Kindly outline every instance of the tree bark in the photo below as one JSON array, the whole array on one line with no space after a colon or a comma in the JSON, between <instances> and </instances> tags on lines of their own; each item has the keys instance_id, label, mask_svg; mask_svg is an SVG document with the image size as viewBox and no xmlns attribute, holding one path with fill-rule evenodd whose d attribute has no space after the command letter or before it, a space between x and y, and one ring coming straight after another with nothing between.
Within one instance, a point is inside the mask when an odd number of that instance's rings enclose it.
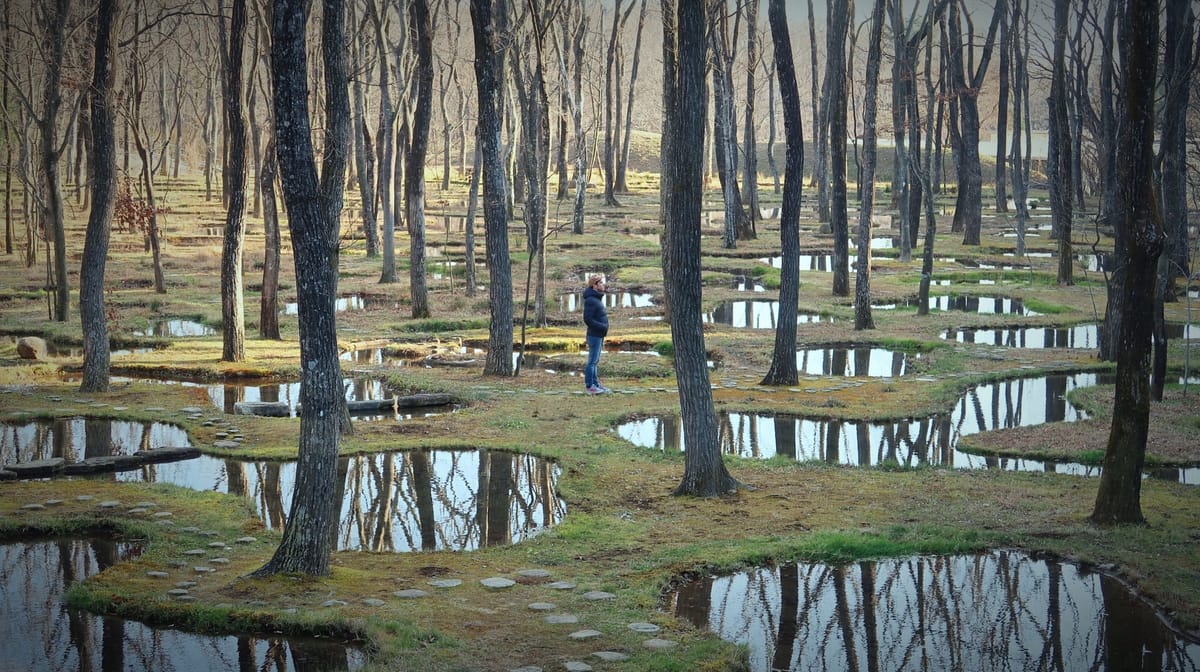
<instances>
[{"instance_id":1,"label":"tree bark","mask_svg":"<svg viewBox=\"0 0 1200 672\"><path fill-rule=\"evenodd\" d=\"M259 577L291 572L314 576L328 576L340 504L338 477L338 452L342 433L350 429L342 388L342 377L337 348L335 301L338 271L338 228L350 141L347 58L345 51L344 8L343 0L323 0L322 53L324 61L326 136L320 181L315 166L308 106L306 31L309 3L304 0L275 0L272 13L272 75L278 156L293 245L299 304L301 383L300 435L294 495L281 542L271 559L252 574Z\"/></svg>"},{"instance_id":2,"label":"tree bark","mask_svg":"<svg viewBox=\"0 0 1200 672\"><path fill-rule=\"evenodd\" d=\"M855 289L855 330L874 329L871 311L870 280L871 270L871 221L874 205L875 175L877 158L876 137L877 94L881 55L882 28L884 20L884 0L875 0L869 40L865 79L863 154L863 167L860 179L861 196L857 237L858 253Z\"/></svg>"},{"instance_id":3,"label":"tree bark","mask_svg":"<svg viewBox=\"0 0 1200 672\"><path fill-rule=\"evenodd\" d=\"M647 8L647 0L642 0L636 32L626 106L626 113L624 119L623 139L620 143L620 151L617 160L616 191L624 193L629 191L627 183L627 172L631 141L633 108L635 87L639 71L642 36Z\"/></svg>"},{"instance_id":4,"label":"tree bark","mask_svg":"<svg viewBox=\"0 0 1200 672\"><path fill-rule=\"evenodd\" d=\"M751 230L755 229L760 216L760 207L757 180L758 176L757 145L755 129L756 70L760 59L758 52L758 10L759 0L752 0L745 5L747 33L747 59L745 109L743 124L743 151L745 155L745 166L743 174L742 200L748 210L748 224Z\"/></svg>"},{"instance_id":5,"label":"tree bark","mask_svg":"<svg viewBox=\"0 0 1200 672\"><path fill-rule=\"evenodd\" d=\"M772 361L762 385L795 385L798 380L796 357L796 325L799 291L799 217L802 204L804 145L801 109L784 0L770 0L768 7L768 19L770 23L783 117L786 144L784 188L780 218L780 231L782 254L780 278L779 320L776 330Z\"/></svg>"},{"instance_id":6,"label":"tree bark","mask_svg":"<svg viewBox=\"0 0 1200 672\"><path fill-rule=\"evenodd\" d=\"M247 15L245 0L232 0L225 73L225 107L227 144L224 183L229 198L223 240L221 271L222 328L223 336L222 361L239 362L245 360L245 328L243 282L243 260L245 233L246 122L242 108L243 85L242 58Z\"/></svg>"},{"instance_id":7,"label":"tree bark","mask_svg":"<svg viewBox=\"0 0 1200 672\"><path fill-rule=\"evenodd\" d=\"M830 6L827 46L826 89L823 93L828 111L827 119L829 142L829 176L831 200L830 227L833 238L833 254L832 295L849 296L848 226L847 211L846 171L847 107L845 44L850 17L850 8L847 0L832 0Z\"/></svg>"},{"instance_id":8,"label":"tree bark","mask_svg":"<svg viewBox=\"0 0 1200 672\"><path fill-rule=\"evenodd\" d=\"M1121 44L1124 84L1119 151L1119 228L1125 232L1119 241L1118 258L1126 268L1123 297L1112 423L1094 509L1089 520L1098 525L1145 522L1140 506L1140 490L1149 422L1149 368L1154 282L1164 237L1152 183L1145 179L1153 167L1154 117L1159 2L1150 1L1126 3Z\"/></svg>"},{"instance_id":9,"label":"tree bark","mask_svg":"<svg viewBox=\"0 0 1200 672\"><path fill-rule=\"evenodd\" d=\"M61 84L66 34L66 24L71 5L70 0L53 0L45 6L44 45L47 60L43 83L43 112L39 121L40 157L46 227L53 240L53 320L61 322L67 321L70 310L70 291L67 262L64 215L58 163L62 151L57 142L56 129L62 98Z\"/></svg>"},{"instance_id":10,"label":"tree bark","mask_svg":"<svg viewBox=\"0 0 1200 672\"><path fill-rule=\"evenodd\" d=\"M280 340L278 293L281 258L281 234L277 206L275 185L277 169L273 123L269 123L268 128L273 136L268 139L264 152L264 159L261 173L258 177L263 198L264 238L264 255L260 306L259 335L263 338Z\"/></svg>"},{"instance_id":11,"label":"tree bark","mask_svg":"<svg viewBox=\"0 0 1200 672\"><path fill-rule=\"evenodd\" d=\"M360 209L366 256L371 259L379 256L379 241L375 205L375 162L374 151L366 121L366 105L364 89L361 77L355 77L353 84L353 135L355 162L355 171L358 183L360 200ZM366 39L361 30L354 35L354 55L353 70L358 71L364 68L367 57Z\"/></svg>"},{"instance_id":12,"label":"tree bark","mask_svg":"<svg viewBox=\"0 0 1200 672\"><path fill-rule=\"evenodd\" d=\"M822 94L821 87L828 91L829 84L827 67L824 84L820 84L816 30L816 25L812 0L807 0L811 74L811 104L816 133L815 152L813 174L813 183L816 188L818 200L817 208L818 222L830 222L828 165L829 133L828 121L829 113L829 100L827 94Z\"/></svg>"},{"instance_id":13,"label":"tree bark","mask_svg":"<svg viewBox=\"0 0 1200 672\"><path fill-rule=\"evenodd\" d=\"M608 46L605 71L604 116L604 135L603 156L605 177L604 200L606 206L620 206L615 196L616 182L615 168L616 162L615 132L616 133L614 116L619 116L619 112L615 109L614 97L619 86L619 74L616 69L616 60L620 31L634 6L634 0L630 0L630 4L622 16L621 11L624 0L615 0L610 37Z\"/></svg>"},{"instance_id":14,"label":"tree bark","mask_svg":"<svg viewBox=\"0 0 1200 672\"><path fill-rule=\"evenodd\" d=\"M89 216L80 272L80 309L84 351L81 392L105 392L109 389L110 355L107 320L104 305L104 281L116 188L115 111L115 86L117 67L117 50L112 28L119 23L120 6L118 0L101 0L96 17L92 86L89 97L92 150L88 153L91 210Z\"/></svg>"},{"instance_id":15,"label":"tree bark","mask_svg":"<svg viewBox=\"0 0 1200 672\"><path fill-rule=\"evenodd\" d=\"M1071 225L1072 213L1071 180L1071 142L1067 103L1066 43L1070 0L1054 0L1054 27L1052 77L1051 91L1048 105L1050 116L1050 133L1048 157L1049 171L1049 188L1052 212L1053 235L1057 237L1059 246L1057 281L1060 286L1071 285L1074 260L1071 250Z\"/></svg>"},{"instance_id":16,"label":"tree bark","mask_svg":"<svg viewBox=\"0 0 1200 672\"><path fill-rule=\"evenodd\" d=\"M705 93L704 78L706 13L704 3L684 1L677 6L677 71L674 77L673 113L690 123L671 123L673 152L664 158L671 186L666 207L671 224L670 244L671 274L664 281L672 286L673 318L670 326L675 349L674 365L679 392L682 423L686 447L683 479L673 494L713 497L736 489L739 484L727 471L721 457L716 418L709 379L701 320L700 231Z\"/></svg>"},{"instance_id":17,"label":"tree bark","mask_svg":"<svg viewBox=\"0 0 1200 672\"><path fill-rule=\"evenodd\" d=\"M425 195L424 172L426 162L433 93L432 29L428 0L413 0L409 14L410 28L414 35L417 54L416 73L416 94L411 136L405 167L406 222L410 236L410 286L412 305L411 315L415 319L427 318L430 314L428 292L426 284L425 227Z\"/></svg>"},{"instance_id":18,"label":"tree bark","mask_svg":"<svg viewBox=\"0 0 1200 672\"><path fill-rule=\"evenodd\" d=\"M484 375L512 376L513 309L511 265L508 247L504 168L502 159L500 134L501 122L499 105L502 63L497 47L496 27L493 22L493 0L470 0L476 54L475 65L479 105L479 141L482 148L485 228L489 275L489 307L490 313L489 342ZM502 5L497 13L504 13Z\"/></svg>"},{"instance_id":19,"label":"tree bark","mask_svg":"<svg viewBox=\"0 0 1200 672\"><path fill-rule=\"evenodd\" d=\"M387 42L383 12L387 11L388 4L381 2L378 7L374 0L370 0L367 4L371 13L371 18L375 33L378 62L379 110L375 140L377 144L377 176L375 182L376 191L374 198L383 216L382 239L383 257L380 284L391 284L398 282L395 253L395 209L392 199L391 190L394 178L395 134L394 130L396 113L392 106L389 71L389 47ZM399 6L402 13L404 4Z\"/></svg>"}]
</instances>

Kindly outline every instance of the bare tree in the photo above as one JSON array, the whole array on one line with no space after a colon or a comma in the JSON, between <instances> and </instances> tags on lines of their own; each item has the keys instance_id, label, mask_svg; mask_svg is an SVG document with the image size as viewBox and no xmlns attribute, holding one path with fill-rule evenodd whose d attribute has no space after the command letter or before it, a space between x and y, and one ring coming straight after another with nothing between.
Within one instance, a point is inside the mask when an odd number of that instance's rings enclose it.
<instances>
[{"instance_id":1,"label":"bare tree","mask_svg":"<svg viewBox=\"0 0 1200 672\"><path fill-rule=\"evenodd\" d=\"M674 136L670 142L672 152L664 157L664 172L668 173L671 188L664 206L671 222L669 239L670 273L664 277L672 303L671 333L675 348L674 365L680 400L681 416L686 446L683 479L673 494L713 497L737 488L739 484L728 472L721 458L717 423L708 373L701 320L700 235L700 214L702 195L701 173L705 106L704 74L706 13L704 3L684 1L677 4L677 71L670 77L675 86L671 109L663 113L682 117L669 127Z\"/></svg>"},{"instance_id":2,"label":"bare tree","mask_svg":"<svg viewBox=\"0 0 1200 672\"><path fill-rule=\"evenodd\" d=\"M383 216L382 238L383 260L380 284L397 283L395 252L395 208L390 194L394 178L395 134L394 130L397 113L392 104L388 53L390 49L387 37L387 3L380 2L378 6L374 0L369 0L367 4L375 34L378 63L379 110L375 140L377 144L377 170L375 199ZM402 23L405 4L401 3L397 7L402 13ZM402 51L402 44L396 51ZM401 31L401 36L406 35L405 31Z\"/></svg>"},{"instance_id":3,"label":"bare tree","mask_svg":"<svg viewBox=\"0 0 1200 672\"><path fill-rule=\"evenodd\" d=\"M88 98L89 102L92 145L89 155L89 182L91 189L91 205L80 271L80 311L84 350L83 376L80 387L80 392L105 392L109 389L110 357L107 319L104 307L104 279L116 190L115 113L114 90L118 64L113 29L119 22L120 6L118 0L101 0L95 19L95 42L92 83Z\"/></svg>"},{"instance_id":4,"label":"bare tree","mask_svg":"<svg viewBox=\"0 0 1200 672\"><path fill-rule=\"evenodd\" d=\"M1054 7L1053 71L1050 97L1048 103L1050 114L1050 134L1048 155L1049 173L1049 186L1053 223L1053 234L1059 240L1058 271L1057 280L1059 285L1071 285L1074 259L1071 253L1071 220L1072 216L1071 177L1071 155L1072 147L1067 106L1066 42L1070 0L1055 0Z\"/></svg>"},{"instance_id":5,"label":"bare tree","mask_svg":"<svg viewBox=\"0 0 1200 672\"><path fill-rule=\"evenodd\" d=\"M757 144L755 122L756 74L760 60L757 41L759 36L758 23L759 0L750 0L743 7L746 16L747 36L747 59L745 109L743 128L743 150L745 154L745 165L742 188L742 199L749 211L749 225L753 231L760 216L760 207L757 181L758 177Z\"/></svg>"},{"instance_id":6,"label":"bare tree","mask_svg":"<svg viewBox=\"0 0 1200 672\"><path fill-rule=\"evenodd\" d=\"M309 4L306 0L275 0L272 13L272 75L277 152L294 251L299 310L301 378L299 458L292 503L279 547L265 565L251 573L259 577L292 572L314 576L328 576L341 499L338 495L338 454L342 433L350 429L341 383L342 377L337 348L335 301L338 271L338 228L350 142L350 110L343 0L324 0L322 10L322 50L325 85L325 117L328 122L320 178L315 165L308 106L306 34Z\"/></svg>"},{"instance_id":7,"label":"bare tree","mask_svg":"<svg viewBox=\"0 0 1200 672\"><path fill-rule=\"evenodd\" d=\"M1125 3L1121 50L1125 93L1120 107L1119 192L1116 250L1120 264L1125 267L1120 335L1111 428L1091 522L1101 525L1145 522L1140 505L1140 491L1149 423L1149 366L1157 260L1165 239L1152 183L1144 178L1152 171L1154 147L1154 107L1158 48L1159 2L1147 0Z\"/></svg>"},{"instance_id":8,"label":"bare tree","mask_svg":"<svg viewBox=\"0 0 1200 672\"><path fill-rule=\"evenodd\" d=\"M635 38L624 121L623 138L620 142L616 166L616 182L615 189L619 192L628 192L627 177L626 178L632 135L632 126L633 108L635 88L638 77L640 61L640 53L648 0L642 0L638 21Z\"/></svg>"},{"instance_id":9,"label":"bare tree","mask_svg":"<svg viewBox=\"0 0 1200 672\"><path fill-rule=\"evenodd\" d=\"M847 103L845 44L850 21L850 8L848 0L831 0L828 18L826 75L822 103L826 111L823 122L828 126L829 148L829 174L831 201L830 229L834 239L832 291L833 296L849 296L848 232L846 178Z\"/></svg>"},{"instance_id":10,"label":"bare tree","mask_svg":"<svg viewBox=\"0 0 1200 672\"><path fill-rule=\"evenodd\" d=\"M725 208L725 220L722 246L728 249L735 248L737 240L748 240L754 237L750 221L746 214L738 184L738 170L737 127L732 74L733 70L733 52L728 29L728 15L724 0L712 0L709 6L711 15L709 32L712 62L713 102L714 115L713 124L713 147Z\"/></svg>"},{"instance_id":11,"label":"bare tree","mask_svg":"<svg viewBox=\"0 0 1200 672\"><path fill-rule=\"evenodd\" d=\"M877 156L876 135L877 92L882 48L882 28L884 20L884 0L875 0L872 14L865 79L864 124L863 149L864 155L862 172L860 178L861 196L857 237L858 253L855 293L855 330L874 329L871 311L870 282L871 244L871 228L874 205L875 176Z\"/></svg>"},{"instance_id":12,"label":"bare tree","mask_svg":"<svg viewBox=\"0 0 1200 672\"><path fill-rule=\"evenodd\" d=\"M614 117L619 117L620 112L614 98L619 96L620 81L617 66L617 58L620 34L635 5L635 0L631 0L629 5L622 14L621 10L624 5L624 0L615 0L611 29L606 59L604 105L604 140L603 155L605 179L604 200L607 206L620 206L615 196L616 188L616 135L618 122Z\"/></svg>"},{"instance_id":13,"label":"bare tree","mask_svg":"<svg viewBox=\"0 0 1200 672\"><path fill-rule=\"evenodd\" d=\"M779 320L776 330L772 361L762 385L795 385L798 379L796 356L796 327L799 290L799 218L802 202L804 143L800 103L784 0L769 0L768 15L774 49L775 69L778 77L786 143L784 188L780 218L780 231L782 254L780 281Z\"/></svg>"},{"instance_id":14,"label":"bare tree","mask_svg":"<svg viewBox=\"0 0 1200 672\"><path fill-rule=\"evenodd\" d=\"M417 52L415 102L408 153L405 162L405 186L406 222L410 236L410 288L412 304L412 318L428 318L430 314L426 281L425 232L425 195L424 172L426 162L433 93L432 18L427 0L413 0L409 15L410 27L415 37L415 48Z\"/></svg>"},{"instance_id":15,"label":"bare tree","mask_svg":"<svg viewBox=\"0 0 1200 672\"><path fill-rule=\"evenodd\" d=\"M374 146L366 119L366 95L363 82L369 71L369 46L365 28L367 19L355 21L353 3L350 8L351 24L357 26L353 38L351 69L353 73L353 112L352 127L356 174L360 199L360 209L366 256L373 259L379 255L379 238L376 214L376 166Z\"/></svg>"},{"instance_id":16,"label":"bare tree","mask_svg":"<svg viewBox=\"0 0 1200 672\"><path fill-rule=\"evenodd\" d=\"M71 7L71 0L53 0L39 6L38 11L43 30L46 66L43 76L43 97L42 112L37 121L39 132L39 153L46 227L53 240L53 320L63 322L67 321L70 310L70 291L67 263L63 202L59 173L59 161L65 146L57 139L57 124L62 101L62 73L68 18Z\"/></svg>"},{"instance_id":17,"label":"bare tree","mask_svg":"<svg viewBox=\"0 0 1200 672\"><path fill-rule=\"evenodd\" d=\"M245 240L246 122L242 107L243 87L243 49L247 19L246 0L232 0L230 20L227 40L222 7L218 20L222 23L220 33L225 54L225 109L227 142L224 183L229 200L224 231L221 268L221 289L223 342L222 361L238 362L245 360L245 328L243 282L243 256Z\"/></svg>"}]
</instances>

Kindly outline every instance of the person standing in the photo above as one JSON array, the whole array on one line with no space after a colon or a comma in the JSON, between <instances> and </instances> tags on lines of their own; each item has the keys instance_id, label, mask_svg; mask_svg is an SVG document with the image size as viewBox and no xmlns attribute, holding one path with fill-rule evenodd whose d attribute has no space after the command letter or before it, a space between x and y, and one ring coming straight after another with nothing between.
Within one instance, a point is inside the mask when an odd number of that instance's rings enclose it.
<instances>
[{"instance_id":1,"label":"person standing","mask_svg":"<svg viewBox=\"0 0 1200 672\"><path fill-rule=\"evenodd\" d=\"M605 281L603 275L593 274L588 277L588 286L583 293L583 318L587 328L586 339L588 350L588 358L584 373L585 390L590 394L600 394L612 391L600 384L598 377L598 365L603 347L603 343L608 331L608 320L604 301Z\"/></svg>"}]
</instances>

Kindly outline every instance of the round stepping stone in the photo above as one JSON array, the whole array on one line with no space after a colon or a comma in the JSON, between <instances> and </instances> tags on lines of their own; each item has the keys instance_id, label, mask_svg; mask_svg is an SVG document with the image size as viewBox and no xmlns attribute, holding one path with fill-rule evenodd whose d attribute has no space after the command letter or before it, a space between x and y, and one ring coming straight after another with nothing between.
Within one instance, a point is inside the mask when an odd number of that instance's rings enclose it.
<instances>
[{"instance_id":1,"label":"round stepping stone","mask_svg":"<svg viewBox=\"0 0 1200 672\"><path fill-rule=\"evenodd\" d=\"M518 668L514 668L509 672L543 672L542 667L536 666L531 665L529 666L523 666Z\"/></svg>"},{"instance_id":2,"label":"round stepping stone","mask_svg":"<svg viewBox=\"0 0 1200 672\"><path fill-rule=\"evenodd\" d=\"M76 501L84 502L91 501L95 498L91 495L85 495L79 495L75 497Z\"/></svg>"},{"instance_id":3,"label":"round stepping stone","mask_svg":"<svg viewBox=\"0 0 1200 672\"><path fill-rule=\"evenodd\" d=\"M635 622L628 625L628 629L634 632L649 634L660 632L660 627L654 624L643 622Z\"/></svg>"},{"instance_id":4,"label":"round stepping stone","mask_svg":"<svg viewBox=\"0 0 1200 672\"><path fill-rule=\"evenodd\" d=\"M181 596L176 596L175 600L180 601L189 602L197 600L196 596L188 595L179 595Z\"/></svg>"},{"instance_id":5,"label":"round stepping stone","mask_svg":"<svg viewBox=\"0 0 1200 672\"><path fill-rule=\"evenodd\" d=\"M347 606L347 602L335 599L331 599L322 603L321 606L325 608L340 607Z\"/></svg>"},{"instance_id":6,"label":"round stepping stone","mask_svg":"<svg viewBox=\"0 0 1200 672\"><path fill-rule=\"evenodd\" d=\"M554 604L545 602L536 602L528 605L528 609L536 611L552 611L557 607Z\"/></svg>"},{"instance_id":7,"label":"round stepping stone","mask_svg":"<svg viewBox=\"0 0 1200 672\"><path fill-rule=\"evenodd\" d=\"M169 511L158 511L151 515L156 518L166 518L173 517L173 513Z\"/></svg>"},{"instance_id":8,"label":"round stepping stone","mask_svg":"<svg viewBox=\"0 0 1200 672\"><path fill-rule=\"evenodd\" d=\"M622 662L629 659L629 655L619 652L607 651L592 652L592 656L606 662Z\"/></svg>"},{"instance_id":9,"label":"round stepping stone","mask_svg":"<svg viewBox=\"0 0 1200 672\"><path fill-rule=\"evenodd\" d=\"M427 597L429 594L425 591L418 589L407 589L394 592L393 596L403 599L414 599Z\"/></svg>"},{"instance_id":10,"label":"round stepping stone","mask_svg":"<svg viewBox=\"0 0 1200 672\"><path fill-rule=\"evenodd\" d=\"M460 586L464 582L460 579L435 579L429 581L428 584L436 588L446 589Z\"/></svg>"},{"instance_id":11,"label":"round stepping stone","mask_svg":"<svg viewBox=\"0 0 1200 672\"><path fill-rule=\"evenodd\" d=\"M218 558L213 558L209 560L209 562L215 564L227 565L231 562L228 558L220 557L216 557Z\"/></svg>"},{"instance_id":12,"label":"round stepping stone","mask_svg":"<svg viewBox=\"0 0 1200 672\"><path fill-rule=\"evenodd\" d=\"M111 509L120 506L121 502L114 500L106 500L108 501L103 501L98 504L99 507L105 509Z\"/></svg>"},{"instance_id":13,"label":"round stepping stone","mask_svg":"<svg viewBox=\"0 0 1200 672\"><path fill-rule=\"evenodd\" d=\"M43 510L47 507L40 503L29 503L31 504L26 504L21 507L22 510Z\"/></svg>"},{"instance_id":14,"label":"round stepping stone","mask_svg":"<svg viewBox=\"0 0 1200 672\"><path fill-rule=\"evenodd\" d=\"M156 520L156 524L163 526L167 526L167 527L175 525L174 521L167 519Z\"/></svg>"},{"instance_id":15,"label":"round stepping stone","mask_svg":"<svg viewBox=\"0 0 1200 672\"><path fill-rule=\"evenodd\" d=\"M157 506L154 502L144 501L142 502L138 502L135 506L143 508L153 508Z\"/></svg>"},{"instance_id":16,"label":"round stepping stone","mask_svg":"<svg viewBox=\"0 0 1200 672\"><path fill-rule=\"evenodd\" d=\"M61 505L64 501L60 499L49 499L44 502L45 506L49 507L50 506L54 506Z\"/></svg>"},{"instance_id":17,"label":"round stepping stone","mask_svg":"<svg viewBox=\"0 0 1200 672\"><path fill-rule=\"evenodd\" d=\"M152 578L169 578L169 573L161 571L147 571L145 576Z\"/></svg>"},{"instance_id":18,"label":"round stepping stone","mask_svg":"<svg viewBox=\"0 0 1200 672\"><path fill-rule=\"evenodd\" d=\"M252 600L247 602L247 606L256 607L265 607L268 603L264 600Z\"/></svg>"},{"instance_id":19,"label":"round stepping stone","mask_svg":"<svg viewBox=\"0 0 1200 672\"><path fill-rule=\"evenodd\" d=\"M509 588L515 585L515 581L507 578L499 577L491 577L480 581L480 583L485 587L498 590Z\"/></svg>"},{"instance_id":20,"label":"round stepping stone","mask_svg":"<svg viewBox=\"0 0 1200 672\"><path fill-rule=\"evenodd\" d=\"M176 588L168 591L168 594L172 596L177 596L190 594L188 590L180 588Z\"/></svg>"},{"instance_id":21,"label":"round stepping stone","mask_svg":"<svg viewBox=\"0 0 1200 672\"><path fill-rule=\"evenodd\" d=\"M367 598L363 600L363 604L373 607L379 607L385 605L386 603L385 601L377 598Z\"/></svg>"},{"instance_id":22,"label":"round stepping stone","mask_svg":"<svg viewBox=\"0 0 1200 672\"><path fill-rule=\"evenodd\" d=\"M642 643L645 648L653 650L665 650L673 648L677 646L677 642L656 638L648 640Z\"/></svg>"},{"instance_id":23,"label":"round stepping stone","mask_svg":"<svg viewBox=\"0 0 1200 672\"><path fill-rule=\"evenodd\" d=\"M196 573L212 573L216 571L214 568L206 566L196 566L193 568Z\"/></svg>"},{"instance_id":24,"label":"round stepping stone","mask_svg":"<svg viewBox=\"0 0 1200 672\"><path fill-rule=\"evenodd\" d=\"M193 406L187 406L189 407L184 407L178 410L182 413L189 414L202 414L203 409Z\"/></svg>"},{"instance_id":25,"label":"round stepping stone","mask_svg":"<svg viewBox=\"0 0 1200 672\"><path fill-rule=\"evenodd\" d=\"M215 548L222 549L226 547L224 542L217 541L215 542L210 542L208 545L209 548Z\"/></svg>"},{"instance_id":26,"label":"round stepping stone","mask_svg":"<svg viewBox=\"0 0 1200 672\"><path fill-rule=\"evenodd\" d=\"M256 543L258 538L251 536L247 536L245 537L241 537L236 540L237 543L247 544Z\"/></svg>"},{"instance_id":27,"label":"round stepping stone","mask_svg":"<svg viewBox=\"0 0 1200 672\"><path fill-rule=\"evenodd\" d=\"M584 629L571 633L568 637L574 640L579 641L594 639L602 636L603 633L596 630L588 629Z\"/></svg>"},{"instance_id":28,"label":"round stepping stone","mask_svg":"<svg viewBox=\"0 0 1200 672\"><path fill-rule=\"evenodd\" d=\"M564 668L569 672L590 672L594 668L590 665L580 661L569 661L564 664Z\"/></svg>"},{"instance_id":29,"label":"round stepping stone","mask_svg":"<svg viewBox=\"0 0 1200 672\"><path fill-rule=\"evenodd\" d=\"M230 440L218 440L213 443L213 447L221 449L231 449L240 447L240 444L238 442Z\"/></svg>"},{"instance_id":30,"label":"round stepping stone","mask_svg":"<svg viewBox=\"0 0 1200 672\"><path fill-rule=\"evenodd\" d=\"M551 625L568 624L573 624L578 623L579 620L578 616L571 614L551 614L544 617L544 622Z\"/></svg>"},{"instance_id":31,"label":"round stepping stone","mask_svg":"<svg viewBox=\"0 0 1200 672\"><path fill-rule=\"evenodd\" d=\"M590 591L583 594L582 598L592 601L610 600L616 598L616 595L605 591Z\"/></svg>"},{"instance_id":32,"label":"round stepping stone","mask_svg":"<svg viewBox=\"0 0 1200 672\"><path fill-rule=\"evenodd\" d=\"M186 526L188 527L183 527L179 529L180 532L189 533L200 533L200 528L192 526Z\"/></svg>"},{"instance_id":33,"label":"round stepping stone","mask_svg":"<svg viewBox=\"0 0 1200 672\"><path fill-rule=\"evenodd\" d=\"M198 584L194 581L181 581L174 584L176 588L184 588L184 589L196 586Z\"/></svg>"},{"instance_id":34,"label":"round stepping stone","mask_svg":"<svg viewBox=\"0 0 1200 672\"><path fill-rule=\"evenodd\" d=\"M131 515L136 514L146 513L147 509L140 507L131 509L126 512Z\"/></svg>"},{"instance_id":35,"label":"round stepping stone","mask_svg":"<svg viewBox=\"0 0 1200 672\"><path fill-rule=\"evenodd\" d=\"M578 585L569 581L557 581L548 584L544 587L555 590L574 590Z\"/></svg>"},{"instance_id":36,"label":"round stepping stone","mask_svg":"<svg viewBox=\"0 0 1200 672\"><path fill-rule=\"evenodd\" d=\"M550 576L550 572L544 569L521 569L516 573L520 576L527 578L546 578Z\"/></svg>"},{"instance_id":37,"label":"round stepping stone","mask_svg":"<svg viewBox=\"0 0 1200 672\"><path fill-rule=\"evenodd\" d=\"M207 554L207 551L200 549L190 549L183 552L184 555L189 556L202 556Z\"/></svg>"}]
</instances>

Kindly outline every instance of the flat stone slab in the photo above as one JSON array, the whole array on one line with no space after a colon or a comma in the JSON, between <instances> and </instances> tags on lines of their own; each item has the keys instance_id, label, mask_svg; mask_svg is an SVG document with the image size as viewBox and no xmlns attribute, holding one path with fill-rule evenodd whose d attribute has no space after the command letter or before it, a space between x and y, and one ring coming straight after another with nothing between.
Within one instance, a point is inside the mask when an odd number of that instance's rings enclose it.
<instances>
[{"instance_id":1,"label":"flat stone slab","mask_svg":"<svg viewBox=\"0 0 1200 672\"><path fill-rule=\"evenodd\" d=\"M436 588L445 589L453 588L462 585L463 581L460 579L436 579L428 581L428 584Z\"/></svg>"},{"instance_id":2,"label":"flat stone slab","mask_svg":"<svg viewBox=\"0 0 1200 672\"><path fill-rule=\"evenodd\" d=\"M373 607L379 607L385 605L386 603L385 601L377 598L367 598L362 601L365 605Z\"/></svg>"},{"instance_id":3,"label":"flat stone slab","mask_svg":"<svg viewBox=\"0 0 1200 672\"><path fill-rule=\"evenodd\" d=\"M583 594L584 599L592 601L611 600L616 598L616 595L605 591L590 591Z\"/></svg>"},{"instance_id":4,"label":"flat stone slab","mask_svg":"<svg viewBox=\"0 0 1200 672\"><path fill-rule=\"evenodd\" d=\"M479 581L485 587L498 590L512 587L516 583L511 579L500 577L492 577Z\"/></svg>"},{"instance_id":5,"label":"flat stone slab","mask_svg":"<svg viewBox=\"0 0 1200 672\"><path fill-rule=\"evenodd\" d=\"M664 650L671 649L677 646L677 642L656 638L648 640L642 643L645 648L653 650Z\"/></svg>"},{"instance_id":6,"label":"flat stone slab","mask_svg":"<svg viewBox=\"0 0 1200 672\"><path fill-rule=\"evenodd\" d=\"M536 611L551 611L557 608L555 604L544 602L536 602L528 605L528 609Z\"/></svg>"},{"instance_id":7,"label":"flat stone slab","mask_svg":"<svg viewBox=\"0 0 1200 672\"><path fill-rule=\"evenodd\" d=\"M145 576L152 578L168 578L170 573L160 571L147 571Z\"/></svg>"},{"instance_id":8,"label":"flat stone slab","mask_svg":"<svg viewBox=\"0 0 1200 672\"><path fill-rule=\"evenodd\" d=\"M529 578L547 578L551 575L550 572L544 569L522 569L517 571L518 576Z\"/></svg>"},{"instance_id":9,"label":"flat stone slab","mask_svg":"<svg viewBox=\"0 0 1200 672\"><path fill-rule=\"evenodd\" d=\"M407 589L393 592L393 596L403 599L415 599L427 597L430 594L425 591L418 589Z\"/></svg>"},{"instance_id":10,"label":"flat stone slab","mask_svg":"<svg viewBox=\"0 0 1200 672\"><path fill-rule=\"evenodd\" d=\"M330 599L322 603L321 606L327 608L348 606L345 601L334 599Z\"/></svg>"},{"instance_id":11,"label":"flat stone slab","mask_svg":"<svg viewBox=\"0 0 1200 672\"><path fill-rule=\"evenodd\" d=\"M645 622L635 622L628 625L628 629L634 632L647 634L651 634L659 632L661 628L657 625Z\"/></svg>"},{"instance_id":12,"label":"flat stone slab","mask_svg":"<svg viewBox=\"0 0 1200 672\"><path fill-rule=\"evenodd\" d=\"M620 652L608 651L598 651L591 654L597 658L606 662L622 662L629 659L628 655Z\"/></svg>"},{"instance_id":13,"label":"flat stone slab","mask_svg":"<svg viewBox=\"0 0 1200 672\"><path fill-rule=\"evenodd\" d=\"M578 586L575 583L567 581L557 581L548 584L544 587L556 590L573 590Z\"/></svg>"},{"instance_id":14,"label":"flat stone slab","mask_svg":"<svg viewBox=\"0 0 1200 672\"><path fill-rule=\"evenodd\" d=\"M567 624L573 624L578 623L579 619L578 616L571 614L550 614L543 619L546 624L554 625Z\"/></svg>"},{"instance_id":15,"label":"flat stone slab","mask_svg":"<svg viewBox=\"0 0 1200 672\"><path fill-rule=\"evenodd\" d=\"M574 640L581 641L593 639L600 637L604 634L599 631L591 629L585 629L583 630L575 631L569 635L569 638Z\"/></svg>"},{"instance_id":16,"label":"flat stone slab","mask_svg":"<svg viewBox=\"0 0 1200 672\"><path fill-rule=\"evenodd\" d=\"M588 672L594 669L592 666L586 663L579 661L568 661L564 664L564 668L569 672Z\"/></svg>"}]
</instances>

